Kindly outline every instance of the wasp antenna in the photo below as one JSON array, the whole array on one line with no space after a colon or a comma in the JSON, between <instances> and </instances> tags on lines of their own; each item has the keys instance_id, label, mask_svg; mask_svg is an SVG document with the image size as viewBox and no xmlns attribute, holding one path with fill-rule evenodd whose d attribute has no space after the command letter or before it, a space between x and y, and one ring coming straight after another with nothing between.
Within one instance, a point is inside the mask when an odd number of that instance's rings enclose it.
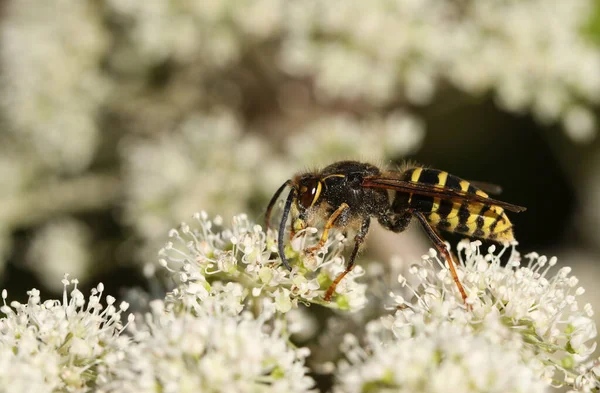
<instances>
[{"instance_id":1,"label":"wasp antenna","mask_svg":"<svg viewBox=\"0 0 600 393\"><path fill-rule=\"evenodd\" d=\"M272 210L276 202L280 195L287 186L292 186L292 180L288 180L280 186L271 199L267 207L265 219L266 229L270 229L270 218Z\"/></svg>"},{"instance_id":2,"label":"wasp antenna","mask_svg":"<svg viewBox=\"0 0 600 393\"><path fill-rule=\"evenodd\" d=\"M280 224L279 228L278 237L278 248L279 254L283 264L287 269L291 271L292 269L288 261L285 256L284 251L284 235L286 224L289 214L293 200L296 198L296 188L292 187L286 201ZM277 193L278 195L283 188L283 185ZM287 185L287 181L285 185Z\"/></svg>"}]
</instances>

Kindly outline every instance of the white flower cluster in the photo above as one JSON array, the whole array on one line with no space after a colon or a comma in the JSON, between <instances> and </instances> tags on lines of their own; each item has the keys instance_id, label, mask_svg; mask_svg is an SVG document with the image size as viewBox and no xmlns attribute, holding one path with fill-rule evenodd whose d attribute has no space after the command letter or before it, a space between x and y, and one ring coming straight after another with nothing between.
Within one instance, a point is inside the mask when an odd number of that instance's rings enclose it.
<instances>
[{"instance_id":1,"label":"white flower cluster","mask_svg":"<svg viewBox=\"0 0 600 393\"><path fill-rule=\"evenodd\" d=\"M465 310L454 295L454 287L445 285L451 279L446 269L434 275L434 264L442 264L437 257L427 260L424 266L413 270L420 279L425 292L419 296L418 309L427 314L440 312L453 318L460 312L461 316L456 318L471 326L476 326L476 322L491 314L498 314L505 324L521 334L524 340L540 352L537 356L545 362L568 374L573 367L590 356L595 351L596 343L590 343L596 336L596 327L591 317L593 313L590 303L580 307L576 298L584 293L584 289L578 286L577 278L569 275L571 268L563 267L553 275L549 273L558 260L554 257L549 259L534 253L526 255L528 262L522 266L520 256L513 247L505 266L501 265L501 257L509 248L496 253L493 245L487 254L480 253L480 242L469 243L463 240L458 247L460 263L465 266L461 281L467 292L472 311ZM398 313L407 317L417 310L413 307ZM400 304L408 304L399 298Z\"/></svg>"},{"instance_id":2,"label":"white flower cluster","mask_svg":"<svg viewBox=\"0 0 600 393\"><path fill-rule=\"evenodd\" d=\"M180 229L170 231L171 241L160 252L160 264L171 271L183 285L175 294L187 306L205 297L212 280L233 281L241 283L250 293L249 301L267 307L265 300L274 306L277 311L285 313L297 306L298 302L323 304L345 310L357 310L363 307L366 301L366 285L355 282L365 271L358 265L339 284L332 302L326 304L322 299L323 295L338 274L344 270L344 259L341 255L345 239L341 236L331 235L323 249L315 254L304 255L303 249L318 242L313 227L300 231L286 248L286 254L293 267L291 273L282 265L278 255L273 231L265 232L260 226L250 222L246 215L234 216L231 228L222 229L222 219L218 217L211 221L205 212L194 214L194 226L183 223Z\"/></svg>"},{"instance_id":3,"label":"white flower cluster","mask_svg":"<svg viewBox=\"0 0 600 393\"><path fill-rule=\"evenodd\" d=\"M229 218L246 207L246 198L255 194L254 188L261 185L259 168L266 154L266 141L246 134L233 112L224 111L211 114L198 114L191 116L172 134L159 136L156 140L132 140L123 150L127 194L126 207L127 218L134 226L143 239L155 243L157 239L162 239L172 224L188 216L195 206L209 206Z\"/></svg>"},{"instance_id":4,"label":"white flower cluster","mask_svg":"<svg viewBox=\"0 0 600 393\"><path fill-rule=\"evenodd\" d=\"M3 9L2 22L0 26L0 111L6 122L2 130L12 132L19 143L10 142L13 147L30 151L28 166L40 162L51 169L72 173L85 169L93 158L99 141L99 130L96 122L100 107L110 88L110 82L101 75L102 59L109 47L109 37L103 29L98 10L89 3L75 3L65 0L54 1L50 4L39 4L35 1L8 1Z\"/></svg>"},{"instance_id":5,"label":"white flower cluster","mask_svg":"<svg viewBox=\"0 0 600 393\"><path fill-rule=\"evenodd\" d=\"M600 51L590 42L586 42L581 32L595 2L588 0L561 1L555 0L441 2L433 0L380 0L372 2L311 0L292 4L287 11L289 24L282 57L284 68L291 74L314 77L319 92L326 98L361 99L383 105L401 96L416 105L430 103L442 81L447 81L468 94L477 95L494 92L497 102L508 111L520 112L530 111L543 123L561 121L574 140L587 141L595 134L595 121L591 107L600 100L600 77L596 71L600 66Z\"/></svg>"},{"instance_id":6,"label":"white flower cluster","mask_svg":"<svg viewBox=\"0 0 600 393\"><path fill-rule=\"evenodd\" d=\"M310 392L315 382L305 374L304 358L310 353L305 349L293 349L287 342L280 323L276 323L271 327L267 326L263 318L255 319L248 311L240 313L242 305L238 302L238 313L232 308L225 309L211 307L221 301L211 301L207 295L208 303L201 303L197 309L199 316L188 313L173 313L161 300L151 303L151 313L146 316L144 326L131 325L134 342L126 348L123 360L112 369L105 382L100 384L99 392L137 393L234 392L246 393L259 392ZM234 285L223 287L225 295L216 295L218 299L226 299L232 304L239 300ZM212 291L213 296L219 291Z\"/></svg>"},{"instance_id":7,"label":"white flower cluster","mask_svg":"<svg viewBox=\"0 0 600 393\"><path fill-rule=\"evenodd\" d=\"M345 360L341 362L336 374L336 383L333 393L388 392L440 393L445 392L496 392L508 393L545 392L547 385L535 374L534 369L520 358L518 350L522 344L504 331L506 337L499 342L494 335L489 335L490 329L483 329L482 335L466 332L457 325L449 325L426 334L421 334L409 340L397 340L379 336L372 331L365 348L360 347L356 338L351 335L346 336L342 347L345 355ZM377 324L369 326L373 329Z\"/></svg>"},{"instance_id":8,"label":"white flower cluster","mask_svg":"<svg viewBox=\"0 0 600 393\"><path fill-rule=\"evenodd\" d=\"M353 157L375 162L403 157L415 152L420 146L425 135L424 125L421 120L407 113L398 111L383 117L373 116L363 120L358 120L348 115L336 115L317 118L292 134L285 140L286 156L293 158L298 167L320 164L327 165L337 160L347 159Z\"/></svg>"},{"instance_id":9,"label":"white flower cluster","mask_svg":"<svg viewBox=\"0 0 600 393\"><path fill-rule=\"evenodd\" d=\"M196 75L211 76L210 70L240 66L247 55L273 60L257 62L264 72L275 75L280 71L314 82L317 100L344 99L381 107L402 100L418 105L430 104L441 86L448 83L467 94L477 96L492 93L500 106L515 113L532 112L541 123L561 122L572 138L581 141L589 141L595 134L595 120L592 108L600 100L600 78L595 71L600 66L600 51L581 33L595 4L592 0L553 1L531 0L512 2L449 2L405 0L341 1L324 2L316 0L293 2L282 0L261 0L242 5L228 1L205 1L200 5L194 2L158 0L150 6L138 0L108 1L109 14L124 26L113 61L117 68L139 70L168 61L183 67L195 64Z\"/></svg>"},{"instance_id":10,"label":"white flower cluster","mask_svg":"<svg viewBox=\"0 0 600 393\"><path fill-rule=\"evenodd\" d=\"M486 255L479 250L480 242L462 241L458 247L459 263L458 270L460 279L468 295L468 309L464 304L449 271L433 252L423 258L423 264L410 268L416 282L410 286L402 275L399 279L400 283L407 286L412 293L413 301L406 301L401 295L393 295L396 313L382 320L382 325L394 334L387 340L393 357L412 347L412 340L418 340L422 349L432 345L441 360L440 367L458 367L468 374L462 376L467 382L478 376L485 379L497 373L502 376L527 374L519 382L497 379L499 391L539 391L541 384L528 385L532 380L532 374L538 380L554 386L566 385L587 392L599 382L593 378L594 365L588 367L584 362L595 350L596 327L592 319L591 305L587 304L581 309L576 298L583 293L576 278L569 275L570 269L565 267L552 276L549 271L558 261L534 254L527 255L528 263L523 266L519 255L514 248L506 247L497 254L493 245ZM379 366L389 368L389 360L384 353L387 349L377 349L365 364L357 365L362 374ZM495 354L494 359L515 359L500 373L501 363L481 359L494 351L492 345L515 353ZM480 357L473 365L479 367L480 373L464 364ZM404 388L408 382L393 379L389 382ZM339 380L344 380L350 372L345 368ZM407 359L393 358L399 362L411 362L410 354ZM501 262L502 255L509 257L504 267ZM434 385L422 391L437 391ZM373 383L366 376L362 384ZM381 374L374 381L380 381L386 374ZM447 381L457 382L447 374ZM486 337L487 343L481 341L482 334ZM451 391L464 391L459 386ZM456 337L449 340L447 333ZM451 341L445 348L443 342ZM416 372L426 372L418 367ZM510 249L510 255L503 255Z\"/></svg>"},{"instance_id":11,"label":"white flower cluster","mask_svg":"<svg viewBox=\"0 0 600 393\"><path fill-rule=\"evenodd\" d=\"M91 244L91 234L89 228L80 221L72 218L63 218L49 223L42 227L35 235L27 254L27 264L45 286L57 292L62 288L60 279L66 271L83 283L87 280L92 271L92 256L89 251Z\"/></svg>"},{"instance_id":12,"label":"white flower cluster","mask_svg":"<svg viewBox=\"0 0 600 393\"><path fill-rule=\"evenodd\" d=\"M150 311L136 321L129 314L127 327L120 322L129 304L115 305L115 298L105 295L106 307L101 304L104 288L100 283L87 300L77 288L78 281L65 278L63 300L42 301L38 290L30 290L28 304L6 303L7 293L3 291L4 304L0 309L5 316L0 319L0 382L15 392L86 392L93 388L97 393L158 392L313 392L315 383L309 376L305 362L311 351L295 347L289 340L294 331L307 330L300 316L291 317L298 302L326 304L319 298L343 266L342 250L345 240L334 234L315 256L300 251L317 240L312 227L298 232L285 251L294 267L291 273L281 266L271 231L265 232L242 215L233 218L231 228L222 228L222 219L196 213L193 228L185 224L171 232L171 240L161 252L161 265L171 272L179 285L162 300L150 301ZM362 345L354 334L345 335L341 348L344 358L338 363L332 392L516 392L545 392L550 386L566 386L573 392L594 392L600 388L600 360L588 360L595 347L596 330L590 305L579 307L577 297L584 292L566 267L551 275L556 259L530 254L524 264L514 246L482 253L479 242L462 241L458 247L458 274L468 295L466 308L449 272L433 250L410 270L414 283L401 276L398 281L412 294L411 302L392 292L394 314L368 323ZM358 265L339 287L332 307L350 311L364 306L365 286L354 281L362 271ZM127 328L130 335L121 334Z\"/></svg>"},{"instance_id":13,"label":"white flower cluster","mask_svg":"<svg viewBox=\"0 0 600 393\"><path fill-rule=\"evenodd\" d=\"M118 43L115 62L118 67L124 69L153 66L168 59L180 64L189 64L196 61L202 67L194 67L201 73L205 68L226 67L240 58L245 50L244 46L256 41L266 40L277 35L283 21L281 0L262 0L243 3L213 0L199 2L186 0L157 0L150 3L137 0L107 0L107 9L117 21L122 23L126 36Z\"/></svg>"},{"instance_id":14,"label":"white flower cluster","mask_svg":"<svg viewBox=\"0 0 600 393\"><path fill-rule=\"evenodd\" d=\"M128 303L122 303L117 307L112 296L105 296L106 307L101 304L104 289L102 283L93 289L87 303L84 296L77 288L77 280L69 280L65 277L63 281L64 289L62 302L58 300L41 301L39 290L33 289L28 292L29 298L26 305L11 301L10 306L6 304L7 292L3 290L2 295L4 304L0 310L5 315L0 321L0 380L4 388L9 387L11 392L54 392L58 391L81 392L88 392L91 384L95 382L99 367L108 365L117 360L120 351L128 345L129 339L121 334L125 327L121 323L121 317L128 307ZM133 320L133 315L128 316L129 323ZM68 292L72 284L73 288Z\"/></svg>"},{"instance_id":15,"label":"white flower cluster","mask_svg":"<svg viewBox=\"0 0 600 393\"><path fill-rule=\"evenodd\" d=\"M132 314L128 315L128 326L121 325L122 315L129 306L123 302L117 309L114 297L106 296L104 308L100 302L103 292L102 284L93 290L87 301L77 287L77 281L65 279L63 300L41 301L39 290L30 290L28 304L13 303L6 305L6 290L2 295L5 303L0 310L5 315L0 321L0 390L14 393L45 392L120 392L216 392L313 392L314 381L306 375L305 359L310 353L307 349L290 346L286 322L280 319L272 320L273 313L263 313L256 319L243 305L243 289L240 284L232 283L223 284L216 282L195 305L193 310L180 307L181 303L158 300L150 302L150 312L136 325ZM74 288L67 294L70 284ZM127 334L122 334L127 327Z\"/></svg>"}]
</instances>

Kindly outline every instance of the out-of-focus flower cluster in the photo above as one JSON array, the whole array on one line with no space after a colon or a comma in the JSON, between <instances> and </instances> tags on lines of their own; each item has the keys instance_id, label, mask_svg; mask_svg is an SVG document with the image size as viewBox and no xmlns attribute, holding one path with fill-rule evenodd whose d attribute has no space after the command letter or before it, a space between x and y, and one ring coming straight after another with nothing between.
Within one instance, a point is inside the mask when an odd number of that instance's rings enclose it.
<instances>
[{"instance_id":1,"label":"out-of-focus flower cluster","mask_svg":"<svg viewBox=\"0 0 600 393\"><path fill-rule=\"evenodd\" d=\"M5 121L0 136L1 155L18 149L32 158L28 165L39 166L60 172L76 173L86 169L94 158L100 139L101 128L97 120L102 102L110 92L111 83L101 71L103 58L109 46L110 36L97 19L97 6L84 2L75 4L62 0L49 4L38 4L34 1L8 2L4 5L0 33L0 62L2 70L0 78L0 113Z\"/></svg>"},{"instance_id":2,"label":"out-of-focus flower cluster","mask_svg":"<svg viewBox=\"0 0 600 393\"><path fill-rule=\"evenodd\" d=\"M36 272L45 286L58 292L62 288L60 278L67 272L80 280L84 281L88 278L92 256L89 251L91 236L89 229L81 222L73 219L62 219L55 222L51 222L40 229L32 241L28 257L28 265L32 271Z\"/></svg>"},{"instance_id":3,"label":"out-of-focus flower cluster","mask_svg":"<svg viewBox=\"0 0 600 393\"><path fill-rule=\"evenodd\" d=\"M587 141L595 135L595 120L591 108L600 99L600 78L596 71L600 65L600 54L594 44L585 40L581 33L594 6L592 1L548 1L491 2L487 1L447 2L406 0L394 1L383 0L374 2L348 1L323 2L317 0L292 4L289 10L289 37L284 43L282 62L291 74L314 77L318 92L328 99L351 98L362 99L382 105L401 99L417 105L428 104L434 99L437 90L446 82L475 97L492 91L499 105L512 112L531 112L544 123L561 121L574 140Z\"/></svg>"}]
</instances>

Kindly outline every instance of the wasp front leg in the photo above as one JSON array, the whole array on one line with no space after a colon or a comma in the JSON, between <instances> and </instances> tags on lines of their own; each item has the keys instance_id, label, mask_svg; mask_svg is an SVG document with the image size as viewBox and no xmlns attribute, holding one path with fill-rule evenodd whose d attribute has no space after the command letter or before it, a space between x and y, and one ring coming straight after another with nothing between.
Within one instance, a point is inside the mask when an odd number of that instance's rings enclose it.
<instances>
[{"instance_id":1,"label":"wasp front leg","mask_svg":"<svg viewBox=\"0 0 600 393\"><path fill-rule=\"evenodd\" d=\"M331 215L325 225L320 241L314 246L305 250L308 253L313 253L317 251L323 247L328 239L330 229L334 227L335 222L344 211L349 208L349 205L343 202Z\"/></svg>"},{"instance_id":2,"label":"wasp front leg","mask_svg":"<svg viewBox=\"0 0 600 393\"><path fill-rule=\"evenodd\" d=\"M304 230L307 226L306 218L306 214L302 213L298 213L297 209L294 210L293 216L298 218L294 219L291 224L290 237L290 242L291 242L299 231Z\"/></svg>"},{"instance_id":3,"label":"wasp front leg","mask_svg":"<svg viewBox=\"0 0 600 393\"><path fill-rule=\"evenodd\" d=\"M346 275L352 270L357 256L360 248L365 239L369 229L370 223L370 217L366 217L363 221L361 227L359 231L355 237L355 245L353 251L344 271L338 275L328 289L324 297L325 302L329 302L332 296L335 291L337 286Z\"/></svg>"}]
</instances>

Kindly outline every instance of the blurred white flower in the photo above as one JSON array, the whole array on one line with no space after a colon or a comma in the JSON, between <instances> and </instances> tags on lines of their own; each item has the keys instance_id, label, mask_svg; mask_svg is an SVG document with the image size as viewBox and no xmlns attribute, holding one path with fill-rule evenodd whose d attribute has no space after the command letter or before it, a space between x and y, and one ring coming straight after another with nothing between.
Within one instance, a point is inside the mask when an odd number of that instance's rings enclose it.
<instances>
[{"instance_id":1,"label":"blurred white flower","mask_svg":"<svg viewBox=\"0 0 600 393\"><path fill-rule=\"evenodd\" d=\"M226 67L240 58L247 45L254 41L266 40L276 35L283 21L281 14L282 0L263 0L241 3L226 1L155 0L150 3L138 0L110 0L106 2L112 17L122 23L125 36L119 43L114 54L114 63L121 69L132 70L136 67L156 66L168 59L180 64L197 63L196 69L201 72L214 67Z\"/></svg>"},{"instance_id":2,"label":"blurred white flower","mask_svg":"<svg viewBox=\"0 0 600 393\"><path fill-rule=\"evenodd\" d=\"M402 112L394 112L384 117L378 117L374 116L364 120L356 119L349 115L334 115L317 118L290 135L285 141L286 145L287 156L293 157L298 164L297 168L302 166L328 165L337 160L348 159L357 159L376 162L385 162L405 156L416 151L420 146L425 135L423 123L413 116Z\"/></svg>"},{"instance_id":3,"label":"blurred white flower","mask_svg":"<svg viewBox=\"0 0 600 393\"><path fill-rule=\"evenodd\" d=\"M411 273L419 285L408 285L406 278L400 276L399 281L409 287L414 296L414 302L405 301L403 297L396 295L395 301L399 308L394 317L390 317L386 323L399 338L409 338L422 331L439 330L449 323L462 326L468 331L475 332L482 329L481 322L489 318L497 318L503 325L520 334L527 350L521 353L524 359L534 358L545 366L540 376L556 384L569 383L576 373L577 366L589 357L595 349L596 327L591 317L593 313L590 305L579 306L576 298L585 292L578 284L577 278L569 275L571 269L565 266L552 275L551 269L558 262L555 257L549 259L534 253L526 255L528 262L522 265L520 255L515 249L507 246L497 253L492 245L486 255L480 251L481 242L462 241L457 248L459 259L458 274L467 293L471 310L466 309L449 272L432 250L432 255L425 257L422 265L411 267ZM510 255L504 267L501 258L508 250ZM564 374L562 379L556 372Z\"/></svg>"},{"instance_id":4,"label":"blurred white flower","mask_svg":"<svg viewBox=\"0 0 600 393\"><path fill-rule=\"evenodd\" d=\"M578 142L590 142L595 138L596 132L596 122L594 113L590 109L579 106L574 106L567 111L563 120L564 126L570 137Z\"/></svg>"},{"instance_id":5,"label":"blurred white flower","mask_svg":"<svg viewBox=\"0 0 600 393\"><path fill-rule=\"evenodd\" d=\"M145 241L153 241L162 238L174 222L181 221L199 206L209 206L214 213L218 212L227 218L246 210L247 203L256 188L261 185L259 168L263 165L268 152L266 141L244 133L242 126L231 111L211 114L190 116L174 133L161 135L157 140L146 141L134 139L123 149L122 156L126 163L125 181L127 197L126 208L127 220L131 222Z\"/></svg>"},{"instance_id":6,"label":"blurred white flower","mask_svg":"<svg viewBox=\"0 0 600 393\"><path fill-rule=\"evenodd\" d=\"M315 315L309 311L308 307L299 307L292 310L286 314L286 320L288 324L288 329L290 333L295 341L304 342L314 337L320 329L319 323Z\"/></svg>"},{"instance_id":7,"label":"blurred white flower","mask_svg":"<svg viewBox=\"0 0 600 393\"><path fill-rule=\"evenodd\" d=\"M89 229L81 222L71 218L63 218L45 225L35 234L27 254L28 267L35 273L40 281L47 287L57 292L62 288L61 279L65 273L77 278L84 283L92 272L90 265L92 261L91 248L92 237Z\"/></svg>"},{"instance_id":8,"label":"blurred white flower","mask_svg":"<svg viewBox=\"0 0 600 393\"><path fill-rule=\"evenodd\" d=\"M34 152L31 157L52 169L72 173L85 169L93 158L99 141L97 122L98 110L108 92L110 83L101 75L102 59L108 49L109 39L102 25L99 10L95 4L62 0L43 4L29 0L5 2L0 30L0 63L2 70L0 78L0 111L7 122L4 130L11 132Z\"/></svg>"},{"instance_id":9,"label":"blurred white flower","mask_svg":"<svg viewBox=\"0 0 600 393\"><path fill-rule=\"evenodd\" d=\"M563 122L569 135L578 141L588 141L595 132L595 120L591 115L591 109L600 99L600 51L593 43L587 42L582 32L595 3L590 0L561 1L530 0L511 2L452 2L401 0L394 1L380 0L372 2L352 1L334 1L322 2L314 0L292 3L286 8L287 20L281 58L282 68L292 75L314 78L318 94L325 99L360 100L382 106L403 98L416 105L429 104L443 81L447 81L466 93L477 96L493 91L499 105L510 111L519 112L531 111L543 123Z\"/></svg>"},{"instance_id":10,"label":"blurred white flower","mask_svg":"<svg viewBox=\"0 0 600 393\"><path fill-rule=\"evenodd\" d=\"M247 299L262 307L275 307L277 311L284 313L290 311L298 302L322 304L345 310L357 310L364 307L366 286L355 281L365 271L358 265L342 280L331 303L325 303L321 298L336 276L344 270L343 241L334 234L330 235L325 247L315 255L305 255L302 249L318 242L312 227L299 232L292 243L286 246L286 254L294 269L290 272L282 265L277 253L275 234L271 231L265 232L260 226L249 221L246 215L234 216L230 228L221 228L222 220L219 216L211 221L206 212L195 214L193 225L182 223L180 230L170 230L170 241L160 252L160 264L171 272L184 286L176 295L189 300L181 299L186 304L193 304L203 297L210 286L209 281L216 280L240 282L251 296Z\"/></svg>"},{"instance_id":11,"label":"blurred white flower","mask_svg":"<svg viewBox=\"0 0 600 393\"><path fill-rule=\"evenodd\" d=\"M2 291L3 305L0 310L5 315L0 321L0 358L3 365L0 378L12 392L39 392L51 391L88 392L91 385L95 382L99 366L108 367L118 359L120 352L126 348L130 340L121 334L124 328L121 322L121 317L128 307L127 302L116 306L113 296L105 296L106 307L101 304L104 289L102 283L92 290L87 302L84 296L77 288L77 280L68 280L65 275L63 281L64 289L62 301L58 300L41 301L39 290L33 289L28 292L29 298L26 305L14 301L6 305L7 292ZM133 321L133 316L129 315L129 321ZM38 386L39 390L31 390Z\"/></svg>"},{"instance_id":12,"label":"blurred white flower","mask_svg":"<svg viewBox=\"0 0 600 393\"><path fill-rule=\"evenodd\" d=\"M40 393L52 393L57 391L56 388L63 386L59 376L60 355L55 351L47 351L31 354L25 351L16 350L7 346L2 346L0 349L0 392L25 393L33 392ZM36 337L24 337L23 341L29 340L33 341Z\"/></svg>"},{"instance_id":13,"label":"blurred white flower","mask_svg":"<svg viewBox=\"0 0 600 393\"><path fill-rule=\"evenodd\" d=\"M379 337L371 331L364 348L360 347L357 338L351 335L347 335L342 346L345 358L340 364L336 373L336 383L333 389L334 393L387 392L413 392L417 393L452 392L545 392L548 385L538 378L530 364L520 358L518 350L521 342L510 337L507 328L505 338L501 345L491 337L487 337L485 328L482 333L467 333L457 325L449 325L425 335L419 335L409 340L397 340L387 337Z\"/></svg>"},{"instance_id":14,"label":"blurred white flower","mask_svg":"<svg viewBox=\"0 0 600 393\"><path fill-rule=\"evenodd\" d=\"M31 162L34 158L29 155L25 151L21 151L12 144L10 139L5 140L0 137L0 166L0 199L15 197L35 179L36 172L35 167Z\"/></svg>"},{"instance_id":15,"label":"blurred white flower","mask_svg":"<svg viewBox=\"0 0 600 393\"><path fill-rule=\"evenodd\" d=\"M199 302L200 317L187 313L173 313L168 311L162 301L155 300L151 304L152 312L145 316L145 324L139 326L132 324L133 343L126 348L124 357L100 385L98 392L138 393L233 392L247 393L254 392L310 392L314 382L306 373L304 359L308 354L307 349L295 349L289 345L281 324L277 323L269 331L262 318L256 319L246 312L240 314L213 312L210 306Z\"/></svg>"}]
</instances>

